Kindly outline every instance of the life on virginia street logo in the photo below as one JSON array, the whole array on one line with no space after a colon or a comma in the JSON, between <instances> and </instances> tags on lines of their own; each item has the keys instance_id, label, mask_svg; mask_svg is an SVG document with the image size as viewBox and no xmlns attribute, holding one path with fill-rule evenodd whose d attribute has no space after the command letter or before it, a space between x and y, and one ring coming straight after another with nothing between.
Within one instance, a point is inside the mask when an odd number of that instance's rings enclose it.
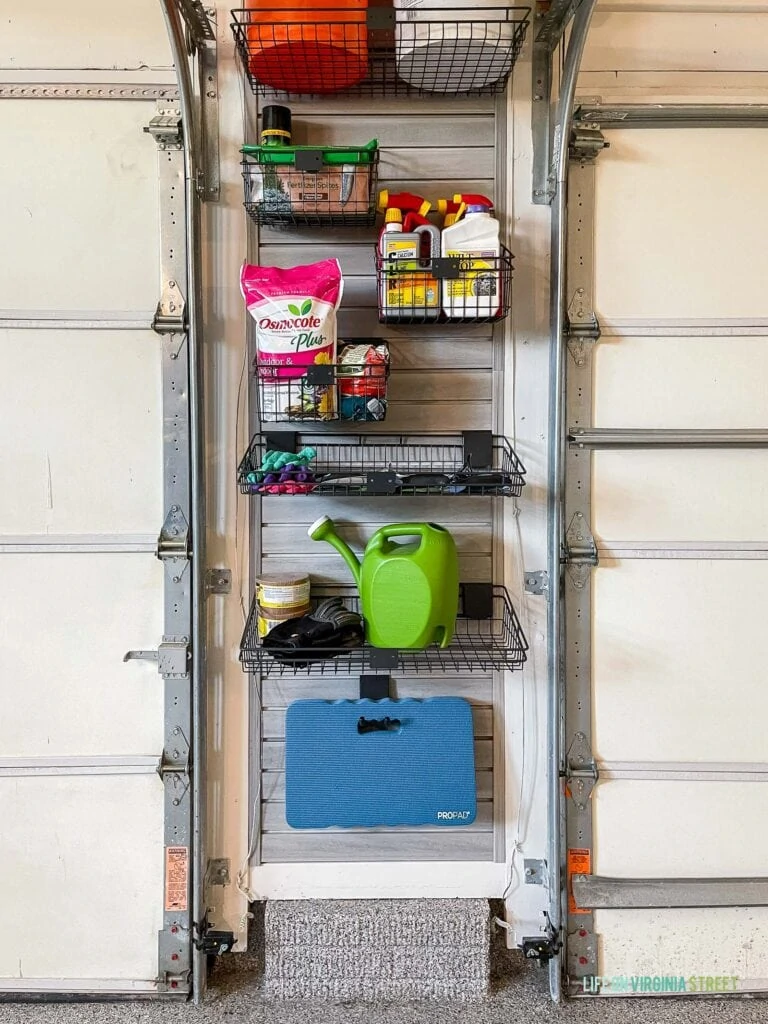
<instances>
[{"instance_id":1,"label":"life on virginia street logo","mask_svg":"<svg viewBox=\"0 0 768 1024\"><path fill-rule=\"evenodd\" d=\"M694 975L687 977L680 975L651 976L645 975L623 975L607 977L589 975L582 979L583 992L591 994L606 993L712 993L735 992L739 990L739 976L703 975Z\"/></svg>"}]
</instances>

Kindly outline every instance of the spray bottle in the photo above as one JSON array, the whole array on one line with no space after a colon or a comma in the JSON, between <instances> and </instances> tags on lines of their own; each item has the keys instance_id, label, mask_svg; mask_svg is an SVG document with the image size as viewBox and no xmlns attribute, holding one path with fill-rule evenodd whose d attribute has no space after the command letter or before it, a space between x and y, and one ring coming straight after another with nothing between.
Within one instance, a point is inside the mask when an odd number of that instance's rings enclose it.
<instances>
[{"instance_id":1,"label":"spray bottle","mask_svg":"<svg viewBox=\"0 0 768 1024\"><path fill-rule=\"evenodd\" d=\"M472 194L456 194L453 201L458 204L466 203L466 212L463 219L444 227L441 238L441 252L444 257L460 258L461 274L458 279L444 279L442 287L442 305L445 315L450 319L489 319L498 315L502 302L499 263L501 253L499 221L492 216L493 204L488 197Z\"/></svg>"},{"instance_id":2,"label":"spray bottle","mask_svg":"<svg viewBox=\"0 0 768 1024\"><path fill-rule=\"evenodd\" d=\"M412 232L382 232L380 242L379 309L388 321L397 320L407 321L436 319L440 314L441 296L440 284L431 274L431 260L440 255L440 232L436 226L428 223L416 226Z\"/></svg>"},{"instance_id":3,"label":"spray bottle","mask_svg":"<svg viewBox=\"0 0 768 1024\"><path fill-rule=\"evenodd\" d=\"M408 192L390 193L386 190L381 190L379 194L377 208L379 212L385 212L393 207L400 210L405 214L412 212L425 216L431 210L431 203L420 196Z\"/></svg>"}]
</instances>

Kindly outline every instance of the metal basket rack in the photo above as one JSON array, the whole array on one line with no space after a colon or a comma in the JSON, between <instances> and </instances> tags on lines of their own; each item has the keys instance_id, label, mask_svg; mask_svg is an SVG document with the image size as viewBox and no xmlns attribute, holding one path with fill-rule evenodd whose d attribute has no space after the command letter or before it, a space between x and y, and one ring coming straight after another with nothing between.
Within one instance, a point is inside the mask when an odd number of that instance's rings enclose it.
<instances>
[{"instance_id":1,"label":"metal basket rack","mask_svg":"<svg viewBox=\"0 0 768 1024\"><path fill-rule=\"evenodd\" d=\"M353 675L370 671L399 671L409 674L424 674L450 672L470 673L521 669L527 658L528 643L505 587L483 583L463 583L460 589L459 615L453 640L448 647L431 646L423 650L374 648L366 643L358 647L327 650L324 657L318 657L318 650L297 649L292 653L290 663L276 660L262 645L258 634L256 601L252 604L241 643L240 658L244 670L269 675L296 675L304 673L314 676ZM324 598L340 596L349 610L359 612L359 599L355 587L324 586L313 589L312 599L315 604Z\"/></svg>"},{"instance_id":2,"label":"metal basket rack","mask_svg":"<svg viewBox=\"0 0 768 1024\"><path fill-rule=\"evenodd\" d=\"M376 6L350 8L346 14L338 6L313 10L314 18L310 20L307 10L256 4L232 12L232 29L244 73L254 94L280 99L338 93L350 96L373 96L447 94L455 97L502 94L523 46L530 21L530 7L474 6L464 12L454 7L419 9Z\"/></svg>"},{"instance_id":3,"label":"metal basket rack","mask_svg":"<svg viewBox=\"0 0 768 1024\"><path fill-rule=\"evenodd\" d=\"M456 435L400 435L272 431L254 435L238 469L238 483L242 493L255 495L270 493L259 478L259 468L268 449L295 453L309 445L318 453L311 464L315 485L303 492L314 496L381 497L436 495L455 497L480 496L515 497L520 495L525 479L525 468L508 439L485 431L469 431Z\"/></svg>"}]
</instances>

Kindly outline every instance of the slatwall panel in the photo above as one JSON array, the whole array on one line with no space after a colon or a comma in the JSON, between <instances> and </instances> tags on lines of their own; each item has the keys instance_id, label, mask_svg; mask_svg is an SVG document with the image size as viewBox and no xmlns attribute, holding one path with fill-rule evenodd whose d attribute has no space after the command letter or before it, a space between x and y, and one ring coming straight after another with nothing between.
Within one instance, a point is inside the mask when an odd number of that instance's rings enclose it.
<instances>
[{"instance_id":1,"label":"slatwall panel","mask_svg":"<svg viewBox=\"0 0 768 1024\"><path fill-rule=\"evenodd\" d=\"M261 683L260 734L261 862L354 861L493 860L500 852L501 773L494 779L494 737L503 735L502 707L494 702L494 676L405 678L394 675L397 697L465 696L473 705L478 796L478 820L467 828L330 829L310 832L291 830L285 820L284 758L285 710L291 701L304 698L355 699L360 691L358 678L265 678ZM469 429L494 429L493 374L499 344L491 326L429 327L381 327L377 321L373 250L377 233L374 229L262 229L254 250L261 264L287 267L334 256L340 259L345 279L344 299L339 319L339 338L380 337L389 341L392 367L387 420L380 424L350 425L369 432L453 432ZM381 148L379 188L414 191L433 200L465 190L494 196L496 188L496 120L493 100L342 100L329 98L306 104L291 103L295 144L361 145L376 136ZM309 540L306 527L322 514L330 515L358 553L378 526L393 522L433 520L450 528L458 544L463 581L490 581L493 577L493 499L405 498L358 499L273 497L262 500L259 526L261 545L256 568L264 572L303 571L320 583L352 582L343 561L329 547ZM307 431L322 431L323 424L306 424ZM344 429L338 422L327 429Z\"/></svg>"}]
</instances>

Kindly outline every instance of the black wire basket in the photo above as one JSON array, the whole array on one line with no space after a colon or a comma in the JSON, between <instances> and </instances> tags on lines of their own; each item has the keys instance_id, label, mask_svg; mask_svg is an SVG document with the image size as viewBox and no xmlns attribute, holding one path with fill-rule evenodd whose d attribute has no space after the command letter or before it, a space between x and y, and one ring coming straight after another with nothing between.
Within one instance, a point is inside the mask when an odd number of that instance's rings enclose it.
<instances>
[{"instance_id":1,"label":"black wire basket","mask_svg":"<svg viewBox=\"0 0 768 1024\"><path fill-rule=\"evenodd\" d=\"M367 161L330 166L323 161L323 150L304 147L296 154L296 165L277 165L268 160L269 153L243 160L244 208L257 225L275 227L318 226L374 226L376 219L376 200L378 176L378 152L358 151Z\"/></svg>"},{"instance_id":2,"label":"black wire basket","mask_svg":"<svg viewBox=\"0 0 768 1024\"><path fill-rule=\"evenodd\" d=\"M286 377L285 366L259 362L255 371L258 390L260 420L265 423L316 422L336 421L349 422L380 422L386 418L389 360L378 363L342 363L310 365L300 376ZM381 345L380 339L370 339L371 345Z\"/></svg>"},{"instance_id":3,"label":"black wire basket","mask_svg":"<svg viewBox=\"0 0 768 1024\"><path fill-rule=\"evenodd\" d=\"M405 262L381 256L377 250L375 255L379 322L387 325L408 324L428 325L489 323L502 320L511 312L513 256L503 245L499 256L454 256Z\"/></svg>"},{"instance_id":4,"label":"black wire basket","mask_svg":"<svg viewBox=\"0 0 768 1024\"><path fill-rule=\"evenodd\" d=\"M530 8L488 4L464 8L426 4L413 7L395 0L396 7L368 6L364 0L312 9L282 6L275 0L253 0L246 9L233 10L232 30L243 69L254 93L282 99L338 93L355 96L418 95L422 94L491 95L503 92L524 43L530 19Z\"/></svg>"},{"instance_id":5,"label":"black wire basket","mask_svg":"<svg viewBox=\"0 0 768 1024\"><path fill-rule=\"evenodd\" d=\"M459 435L401 435L286 432L276 431L255 434L238 469L238 483L242 494L265 495L330 495L350 497L434 495L456 497L479 496L515 497L521 494L525 479L525 468L507 438L484 431L469 431ZM288 470L290 460L285 461L285 482L279 481L283 471L278 469L274 479L262 469L267 451L300 452L310 448L315 456L298 469Z\"/></svg>"},{"instance_id":6,"label":"black wire basket","mask_svg":"<svg viewBox=\"0 0 768 1024\"><path fill-rule=\"evenodd\" d=\"M320 657L316 648L298 648L291 652L290 661L277 660L262 645L258 627L258 604L253 600L241 643L240 659L244 669L266 675L354 675L367 672L396 671L414 675L449 672L469 673L521 669L527 658L528 643L505 587L482 583L465 583L460 586L459 614L452 642L444 648L434 644L423 650L375 648L366 643L355 647L324 648ZM349 611L360 612L360 601L355 587L323 586L312 590L312 606L329 597L340 597Z\"/></svg>"}]
</instances>

